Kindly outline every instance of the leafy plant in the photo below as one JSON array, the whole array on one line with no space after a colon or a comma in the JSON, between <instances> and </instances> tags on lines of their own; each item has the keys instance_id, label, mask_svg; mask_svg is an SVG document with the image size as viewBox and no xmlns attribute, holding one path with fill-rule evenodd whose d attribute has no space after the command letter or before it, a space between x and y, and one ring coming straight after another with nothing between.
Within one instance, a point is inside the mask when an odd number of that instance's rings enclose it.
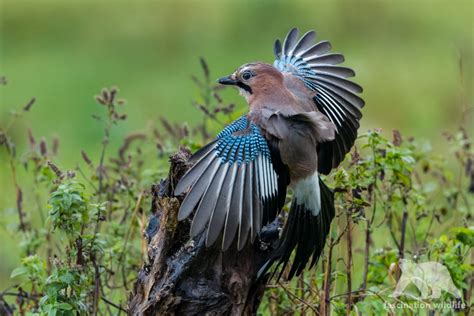
<instances>
[{"instance_id":1,"label":"leafy plant","mask_svg":"<svg viewBox=\"0 0 474 316\"><path fill-rule=\"evenodd\" d=\"M17 155L14 138L10 133L11 126L31 109L36 99L32 99L19 111L13 112L10 123L0 129L0 144L9 163L16 197L18 240L23 252L21 263L10 275L18 284L0 293L0 314L88 315L125 313L127 297L140 266L147 263L146 242L143 236L149 215L144 209L151 202L150 187L167 174L169 155L182 145L197 149L225 124L236 117L235 104L223 102L218 86L211 84L209 67L202 58L203 78L192 77L200 93L193 104L202 114L202 122L194 127L173 123L161 117L161 127L149 127L126 136L116 152L111 152L109 144L114 135L114 127L127 119L122 110L126 102L118 97L118 88L103 89L95 99L103 114L92 116L104 129L97 162L83 150L81 154L83 162L67 171L55 164L60 142L54 138L50 145L43 138L38 142L32 132L28 131L28 146L23 154ZM406 257L416 262L438 261L447 267L454 282L463 292L462 307L442 312L469 311L472 301L473 278L472 249L474 242L474 228L472 224L474 177L472 141L461 127L456 133L444 135L452 157L435 155L427 143L404 137L396 130L388 140L381 130L372 130L360 136L356 146L348 156L345 163L325 179L336 192L336 217L322 258L315 269L304 272L298 280L269 285L260 307L262 314L350 314L419 313L424 307L415 307L412 297L390 297L400 275L399 260ZM31 184L17 177L17 168L25 168L31 176ZM23 192L30 192L35 198L24 202ZM440 302L452 302L452 297L444 293ZM436 310L435 301L428 301L429 310ZM405 303L402 309L397 309L396 303Z\"/></svg>"}]
</instances>

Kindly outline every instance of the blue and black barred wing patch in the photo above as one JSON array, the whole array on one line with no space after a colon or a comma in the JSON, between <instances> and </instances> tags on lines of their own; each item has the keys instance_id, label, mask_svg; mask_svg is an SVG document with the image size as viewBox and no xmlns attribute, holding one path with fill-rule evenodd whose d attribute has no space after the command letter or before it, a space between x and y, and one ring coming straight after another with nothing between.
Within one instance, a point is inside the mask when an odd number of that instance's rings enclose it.
<instances>
[{"instance_id":1,"label":"blue and black barred wing patch","mask_svg":"<svg viewBox=\"0 0 474 316\"><path fill-rule=\"evenodd\" d=\"M275 217L279 199L279 178L272 163L272 155L269 147L258 126L243 116L228 126L218 135L216 140L193 155L190 159L194 164L178 183L175 189L175 196L188 191L187 195L183 201L178 216L179 221L185 219L195 210L195 214L191 226L191 237L195 236L206 230L206 246L212 245L221 237L221 246L223 250L227 250L236 238L239 251L245 245L249 237L252 242L264 224Z\"/></svg>"},{"instance_id":2,"label":"blue and black barred wing patch","mask_svg":"<svg viewBox=\"0 0 474 316\"><path fill-rule=\"evenodd\" d=\"M362 92L362 87L351 81L346 79L355 76L355 72L350 68L339 66L344 60L344 56L340 54L330 53L331 45L328 41L313 42L316 36L314 31L307 32L298 40L298 28L293 28L286 37L282 45L279 39L275 41L274 50L276 58L274 66L283 72L287 72L301 79L307 87L316 92L314 100L318 110L328 117L336 125L336 136L334 141L319 144L318 167L320 173L327 174L333 168L338 166L352 146L357 136L357 130L359 126L359 121L362 116L360 109L364 106L364 101L357 94Z\"/></svg>"}]
</instances>

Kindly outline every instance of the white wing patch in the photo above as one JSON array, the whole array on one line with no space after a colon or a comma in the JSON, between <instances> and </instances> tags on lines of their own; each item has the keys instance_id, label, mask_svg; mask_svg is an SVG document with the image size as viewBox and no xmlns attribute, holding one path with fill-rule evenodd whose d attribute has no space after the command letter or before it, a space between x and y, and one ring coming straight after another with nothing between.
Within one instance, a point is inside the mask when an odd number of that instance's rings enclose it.
<instances>
[{"instance_id":1,"label":"white wing patch","mask_svg":"<svg viewBox=\"0 0 474 316\"><path fill-rule=\"evenodd\" d=\"M258 174L259 182L259 195L262 200L267 200L273 197L277 197L278 184L278 180L277 175L272 166L269 160L263 157L263 155L259 155L257 158L256 169L256 173Z\"/></svg>"}]
</instances>

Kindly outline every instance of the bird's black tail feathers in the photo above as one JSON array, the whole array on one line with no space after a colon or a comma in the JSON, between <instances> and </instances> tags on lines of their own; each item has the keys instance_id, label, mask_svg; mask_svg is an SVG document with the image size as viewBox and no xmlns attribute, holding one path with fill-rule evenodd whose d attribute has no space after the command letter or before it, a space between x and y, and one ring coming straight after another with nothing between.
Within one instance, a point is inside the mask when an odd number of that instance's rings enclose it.
<instances>
[{"instance_id":1,"label":"bird's black tail feathers","mask_svg":"<svg viewBox=\"0 0 474 316\"><path fill-rule=\"evenodd\" d=\"M293 199L290 209L288 218L278 245L273 255L260 269L258 275L260 277L264 276L274 263L278 262L275 267L272 276L278 273L278 280L284 272L286 266L290 260L291 254L295 250L294 258L287 279L297 276L302 272L311 258L310 268L317 263L324 247L326 239L330 229L331 222L335 215L334 202L334 194L324 183L321 179L319 179L321 206L320 212L315 217L310 210L306 209L304 205L298 205L296 200Z\"/></svg>"}]
</instances>

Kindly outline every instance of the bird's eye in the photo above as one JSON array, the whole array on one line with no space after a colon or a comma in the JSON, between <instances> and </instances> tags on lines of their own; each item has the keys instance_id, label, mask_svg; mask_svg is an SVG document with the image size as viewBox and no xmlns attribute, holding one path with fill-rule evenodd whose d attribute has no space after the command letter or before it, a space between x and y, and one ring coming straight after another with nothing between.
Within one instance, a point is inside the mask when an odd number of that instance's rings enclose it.
<instances>
[{"instance_id":1,"label":"bird's eye","mask_svg":"<svg viewBox=\"0 0 474 316\"><path fill-rule=\"evenodd\" d=\"M246 71L244 72L243 72L241 76L243 80L249 80L253 75L251 71Z\"/></svg>"}]
</instances>

